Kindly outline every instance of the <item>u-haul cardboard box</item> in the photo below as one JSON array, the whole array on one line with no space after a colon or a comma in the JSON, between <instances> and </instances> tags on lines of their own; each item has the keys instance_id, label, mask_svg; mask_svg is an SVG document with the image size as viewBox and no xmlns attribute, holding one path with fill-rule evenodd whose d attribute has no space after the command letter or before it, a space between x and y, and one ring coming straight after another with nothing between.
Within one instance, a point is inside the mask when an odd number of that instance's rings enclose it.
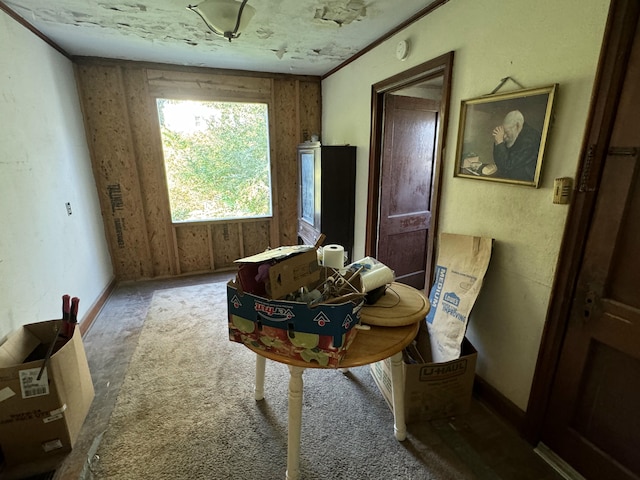
<instances>
[{"instance_id":1,"label":"u-haul cardboard box","mask_svg":"<svg viewBox=\"0 0 640 480\"><path fill-rule=\"evenodd\" d=\"M48 459L71 451L94 397L94 390L80 332L77 327L71 339L61 342L47 362L38 379L48 347L55 339L62 320L52 320L23 326L9 335L0 347L0 444L6 465L11 466Z\"/></svg>"},{"instance_id":2,"label":"u-haul cardboard box","mask_svg":"<svg viewBox=\"0 0 640 480\"><path fill-rule=\"evenodd\" d=\"M462 355L456 360L439 363L427 362L409 363L406 359L403 363L403 374L405 417L407 423L430 420L458 415L468 412L470 408L477 357L477 352L471 343L465 338L462 347ZM373 377L388 404L392 410L391 367L391 359L372 364L370 368ZM422 350L427 358L429 354L420 347L428 344L428 332L423 322L418 335L418 351Z\"/></svg>"}]
</instances>

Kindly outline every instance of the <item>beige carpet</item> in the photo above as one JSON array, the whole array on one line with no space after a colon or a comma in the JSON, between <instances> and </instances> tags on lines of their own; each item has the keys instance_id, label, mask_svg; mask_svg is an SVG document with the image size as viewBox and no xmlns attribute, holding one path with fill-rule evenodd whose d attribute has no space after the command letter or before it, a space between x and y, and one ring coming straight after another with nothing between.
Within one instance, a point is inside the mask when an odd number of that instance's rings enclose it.
<instances>
[{"instance_id":1,"label":"beige carpet","mask_svg":"<svg viewBox=\"0 0 640 480\"><path fill-rule=\"evenodd\" d=\"M255 357L245 346L228 341L225 284L219 283L156 291L107 430L104 434L91 469L95 479L169 480L220 479L257 480L284 479L286 467L288 369L283 365L267 361L265 400L256 403L253 396ZM478 478L429 425L410 425L407 441L399 442L394 439L391 413L371 377L368 367L360 367L345 375L335 370L307 369L305 373L301 458L302 479L461 480Z\"/></svg>"}]
</instances>

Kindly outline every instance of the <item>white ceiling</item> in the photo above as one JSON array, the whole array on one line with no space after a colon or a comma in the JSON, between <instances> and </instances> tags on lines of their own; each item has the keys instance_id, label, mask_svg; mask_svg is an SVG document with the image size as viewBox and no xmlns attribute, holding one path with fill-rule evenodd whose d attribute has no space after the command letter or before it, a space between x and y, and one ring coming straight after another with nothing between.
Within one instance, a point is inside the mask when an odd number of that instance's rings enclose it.
<instances>
[{"instance_id":1,"label":"white ceiling","mask_svg":"<svg viewBox=\"0 0 640 480\"><path fill-rule=\"evenodd\" d=\"M240 38L231 42L210 32L201 19L187 8L190 0L3 0L3 3L72 56L90 56L206 67L313 75L324 75L437 0L248 0L257 12ZM191 0L194 5L202 0Z\"/></svg>"}]
</instances>

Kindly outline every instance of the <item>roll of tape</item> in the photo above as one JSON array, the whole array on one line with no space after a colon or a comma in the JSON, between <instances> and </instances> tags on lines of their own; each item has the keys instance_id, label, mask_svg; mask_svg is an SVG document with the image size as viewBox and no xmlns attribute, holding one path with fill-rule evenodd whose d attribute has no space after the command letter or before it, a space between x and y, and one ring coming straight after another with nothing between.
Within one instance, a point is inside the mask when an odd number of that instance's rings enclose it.
<instances>
[{"instance_id":1,"label":"roll of tape","mask_svg":"<svg viewBox=\"0 0 640 480\"><path fill-rule=\"evenodd\" d=\"M361 278L363 290L364 292L368 292L386 284L392 283L395 278L394 271L382 263L374 265L370 270L363 271Z\"/></svg>"}]
</instances>

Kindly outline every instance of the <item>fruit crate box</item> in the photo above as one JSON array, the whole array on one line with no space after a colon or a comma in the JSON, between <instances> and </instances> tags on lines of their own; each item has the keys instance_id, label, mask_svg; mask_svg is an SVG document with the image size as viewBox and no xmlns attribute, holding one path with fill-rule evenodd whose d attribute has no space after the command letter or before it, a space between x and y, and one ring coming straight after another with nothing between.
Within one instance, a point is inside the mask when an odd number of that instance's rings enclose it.
<instances>
[{"instance_id":1,"label":"fruit crate box","mask_svg":"<svg viewBox=\"0 0 640 480\"><path fill-rule=\"evenodd\" d=\"M321 304L311 307L304 303L282 300L274 300L241 291L233 280L227 284L227 295L229 339L255 348L273 352L308 363L312 366L315 361L319 366L337 368L357 333L356 325L360 323L360 312L363 302L349 302L338 304Z\"/></svg>"}]
</instances>

